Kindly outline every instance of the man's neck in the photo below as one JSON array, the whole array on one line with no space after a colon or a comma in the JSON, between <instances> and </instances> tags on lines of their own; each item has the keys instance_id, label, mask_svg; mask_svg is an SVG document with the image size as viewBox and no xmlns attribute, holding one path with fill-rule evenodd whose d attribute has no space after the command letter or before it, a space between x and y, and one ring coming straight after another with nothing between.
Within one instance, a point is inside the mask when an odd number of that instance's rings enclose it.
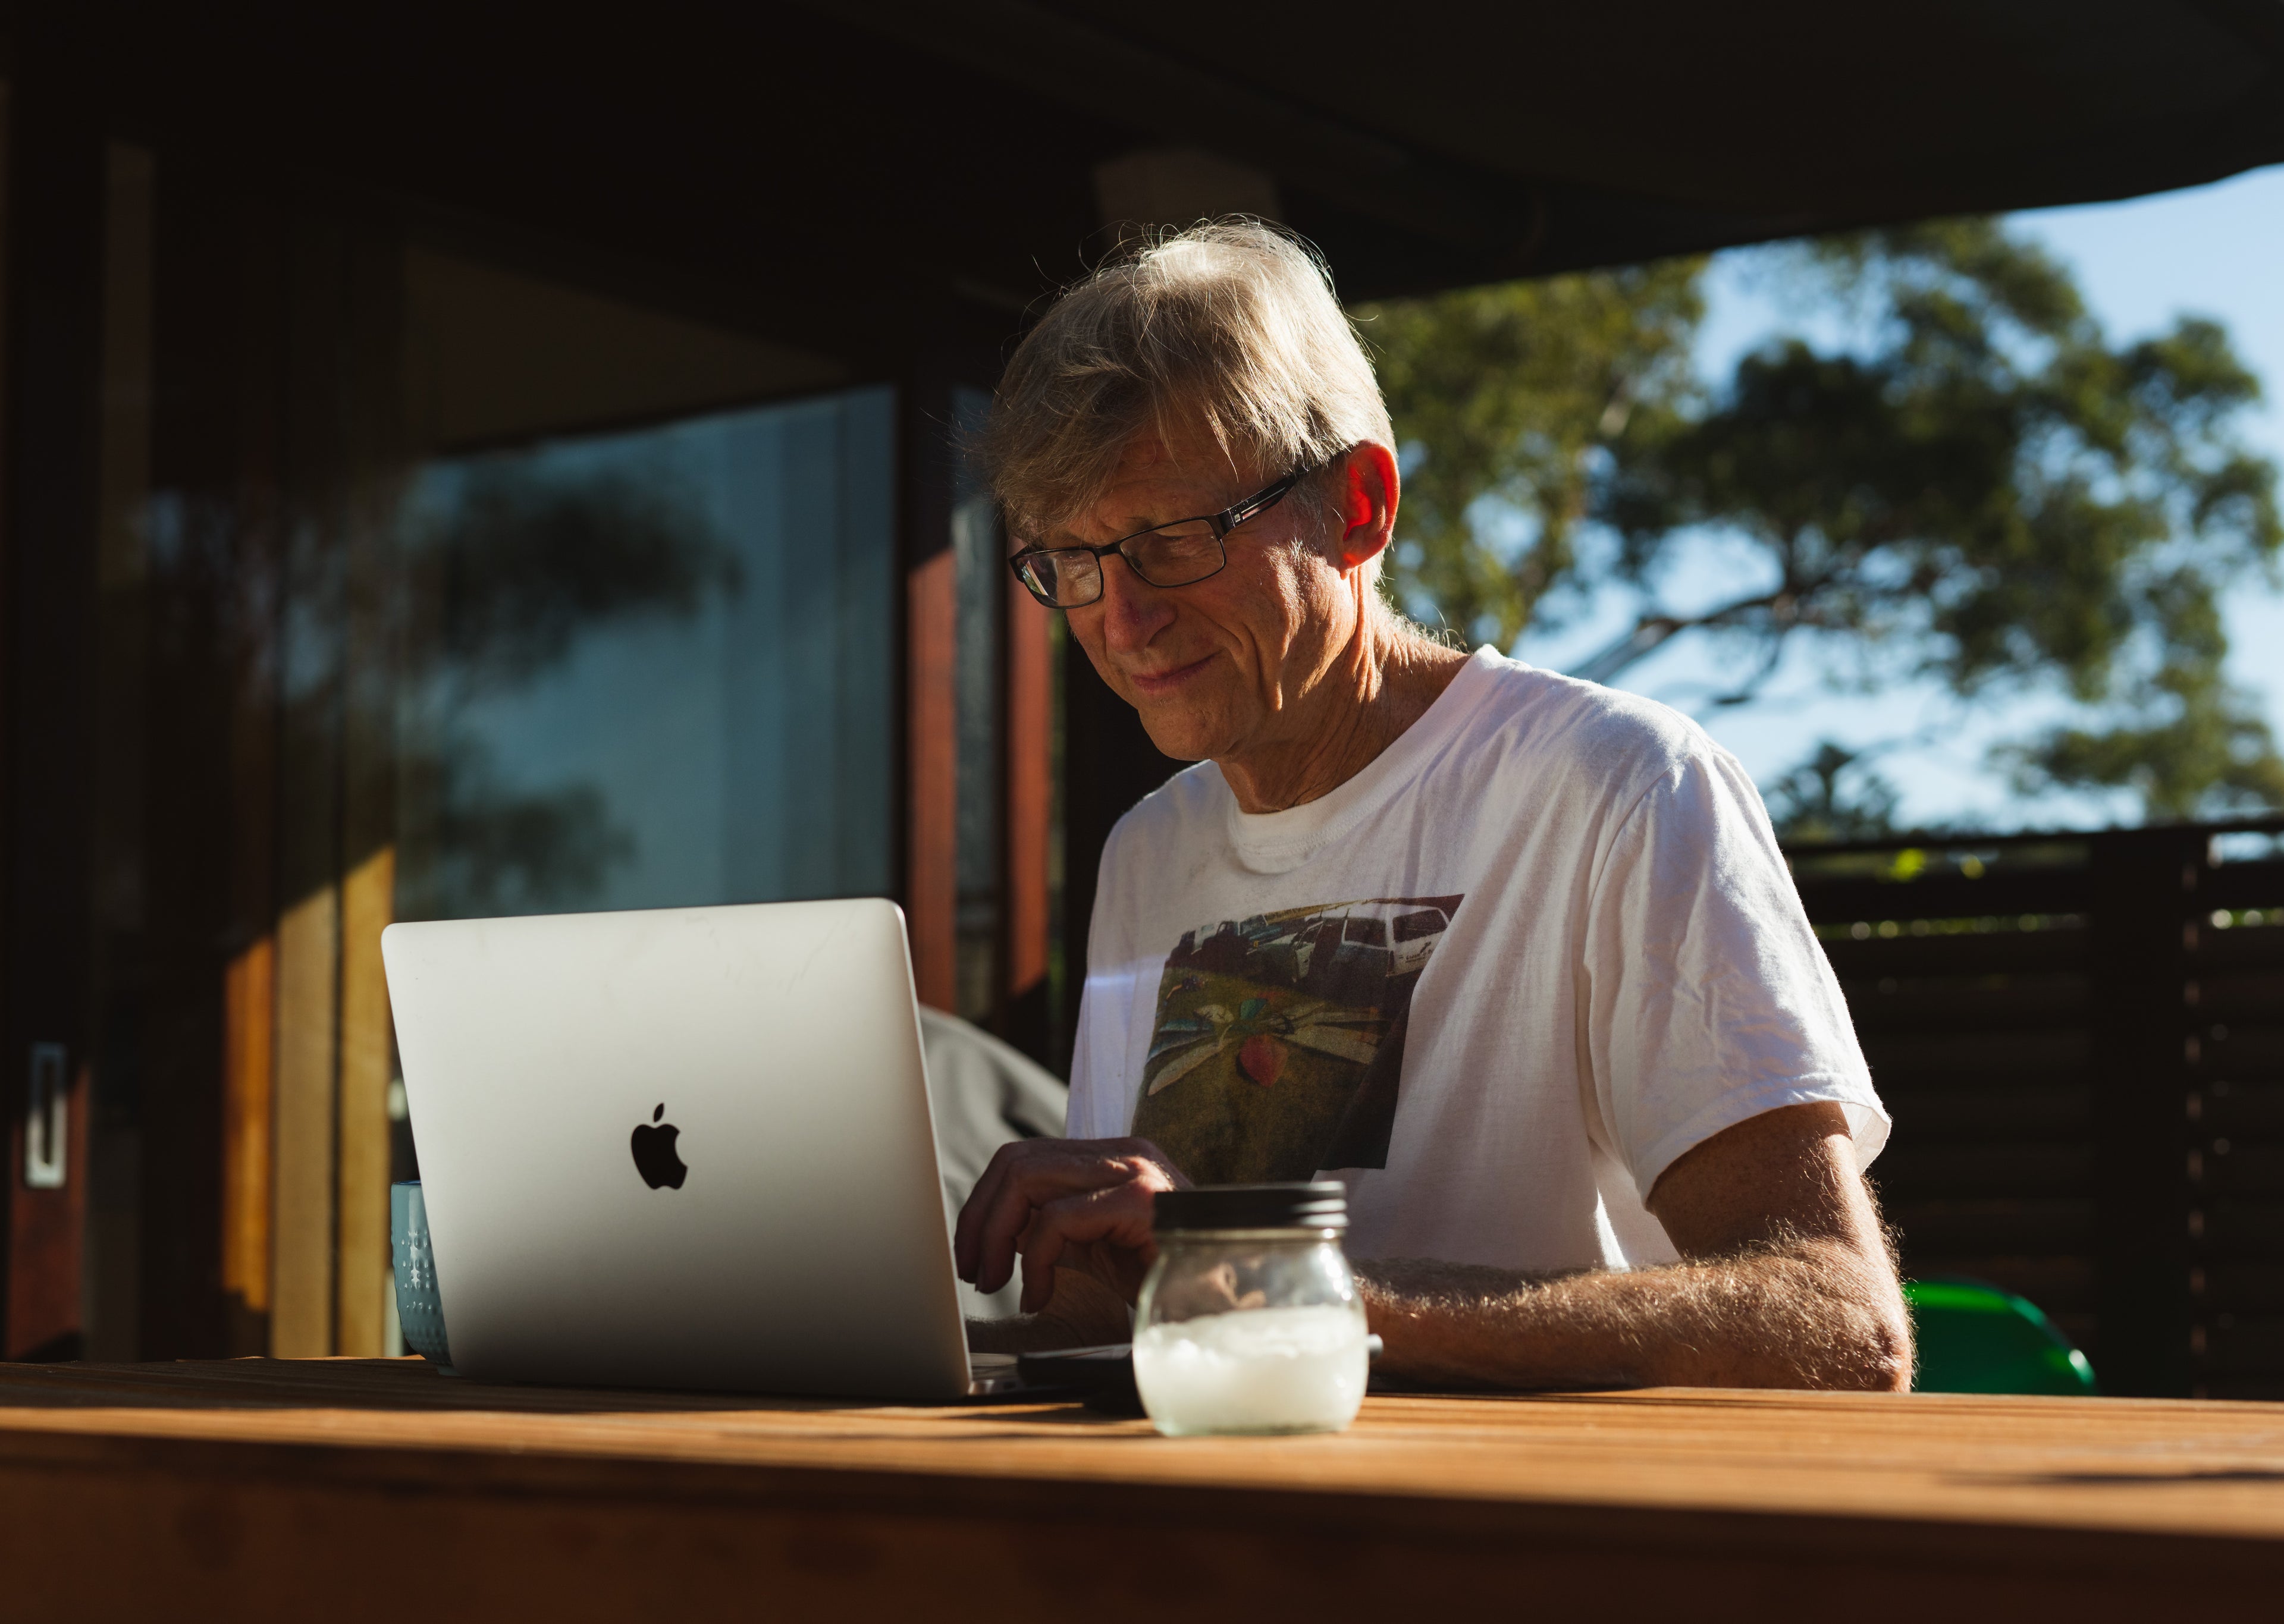
<instances>
[{"instance_id":1,"label":"man's neck","mask_svg":"<svg viewBox=\"0 0 2284 1624\"><path fill-rule=\"evenodd\" d=\"M1280 739L1216 761L1243 812L1255 814L1281 811L1320 799L1363 770L1427 712L1467 662L1468 655L1412 634L1388 614L1360 616L1356 634L1309 694L1302 697Z\"/></svg>"}]
</instances>

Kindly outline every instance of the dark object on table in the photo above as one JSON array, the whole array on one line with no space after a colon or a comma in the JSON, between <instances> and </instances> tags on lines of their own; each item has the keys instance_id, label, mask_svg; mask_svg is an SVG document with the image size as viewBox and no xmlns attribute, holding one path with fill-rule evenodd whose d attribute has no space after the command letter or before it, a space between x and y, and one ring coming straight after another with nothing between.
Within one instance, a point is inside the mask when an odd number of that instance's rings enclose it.
<instances>
[{"instance_id":1,"label":"dark object on table","mask_svg":"<svg viewBox=\"0 0 2284 1624\"><path fill-rule=\"evenodd\" d=\"M1089 1409L1113 1415L1138 1417L1145 1413L1134 1379L1130 1343L1019 1355L1017 1370L1026 1385L1065 1392L1080 1397Z\"/></svg>"}]
</instances>

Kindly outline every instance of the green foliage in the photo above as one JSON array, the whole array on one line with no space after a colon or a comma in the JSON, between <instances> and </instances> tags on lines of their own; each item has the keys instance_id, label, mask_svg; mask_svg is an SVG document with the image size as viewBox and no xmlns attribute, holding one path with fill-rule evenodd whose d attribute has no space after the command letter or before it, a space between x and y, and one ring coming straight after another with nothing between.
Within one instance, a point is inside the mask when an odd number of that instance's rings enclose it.
<instances>
[{"instance_id":1,"label":"green foliage","mask_svg":"<svg viewBox=\"0 0 2284 1624\"><path fill-rule=\"evenodd\" d=\"M1548 591L1578 567L1575 543L1592 498L1592 454L1618 436L1641 402L1666 402L1690 387L1689 349L1703 312L1701 260L1473 289L1430 299L1364 307L1357 313L1378 353L1378 371L1401 437L1418 459L1406 472L1401 508L1405 547L1396 574L1398 591L1472 636L1508 647ZM1518 551L1477 534L1471 510L1487 496L1527 516L1530 533Z\"/></svg>"},{"instance_id":2,"label":"green foliage","mask_svg":"<svg viewBox=\"0 0 2284 1624\"><path fill-rule=\"evenodd\" d=\"M2249 698L2227 683L2219 595L2246 575L2269 573L2283 539L2272 465L2242 445L2234 426L2260 389L2218 323L2186 317L2161 336L2112 348L2063 266L1990 220L1960 220L1884 230L1795 247L1776 261L1786 305L1846 334L1831 345L1788 335L1745 357L1717 392L1693 389L1683 365L1701 307L1696 263L1471 293L1382 311L1379 327L1398 427L1430 492L1418 515L1407 484L1397 586L1465 624L1512 635L1551 588L1588 575L1576 542L1581 524L1599 520L1616 540L1606 570L1638 589L1646 605L1634 629L1581 672L1605 680L1677 634L1717 635L1738 645L1740 677L1723 700L1748 700L1801 635L1819 637L1859 682L1930 676L1962 697L1994 701L2045 685L2078 704L2084 722L2006 746L2001 760L2020 788L2129 788L2154 817L2284 800L2284 762ZM1683 614L1658 603L1662 569L1687 539L1710 531L1749 543L1758 575L1727 600ZM1485 495L1506 498L1535 519L1533 542L1504 560L1468 527L1470 505Z\"/></svg>"},{"instance_id":3,"label":"green foliage","mask_svg":"<svg viewBox=\"0 0 2284 1624\"><path fill-rule=\"evenodd\" d=\"M2152 675L2139 702L2108 728L2058 727L2035 741L2002 747L1998 755L2019 790L2030 792L2055 788L2125 788L2139 793L2151 818L2184 819L2211 812L2284 807L2284 767L2256 698L2221 678L2219 653L2164 665Z\"/></svg>"}]
</instances>

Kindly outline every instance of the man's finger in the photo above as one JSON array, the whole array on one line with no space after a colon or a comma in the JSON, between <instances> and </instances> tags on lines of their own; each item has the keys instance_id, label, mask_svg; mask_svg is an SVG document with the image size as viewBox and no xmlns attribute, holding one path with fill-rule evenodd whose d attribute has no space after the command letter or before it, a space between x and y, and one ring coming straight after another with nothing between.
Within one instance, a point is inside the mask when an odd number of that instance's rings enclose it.
<instances>
[{"instance_id":1,"label":"man's finger","mask_svg":"<svg viewBox=\"0 0 2284 1624\"><path fill-rule=\"evenodd\" d=\"M1023 1288L1018 1308L1024 1313L1042 1312L1053 1295L1056 1264L1067 1247L1052 1207L1036 1210L1020 1238L1018 1248L1023 1259Z\"/></svg>"},{"instance_id":2,"label":"man's finger","mask_svg":"<svg viewBox=\"0 0 2284 1624\"><path fill-rule=\"evenodd\" d=\"M1016 1140L999 1146L959 1209L959 1221L952 1229L952 1261L966 1282L979 1282L991 1255L991 1218L1011 1187L1031 1191L1044 1167L1071 1159L1071 1143L1065 1140ZM1025 1200L1022 1213L1030 1212L1030 1201ZM1048 1183L1056 1183L1052 1174L1048 1174Z\"/></svg>"},{"instance_id":3,"label":"man's finger","mask_svg":"<svg viewBox=\"0 0 2284 1624\"><path fill-rule=\"evenodd\" d=\"M987 1294L1003 1288L1013 1274L1019 1238L1032 1219L1034 1205L1021 1186L1012 1181L1003 1183L979 1220L974 1283L978 1290Z\"/></svg>"},{"instance_id":4,"label":"man's finger","mask_svg":"<svg viewBox=\"0 0 2284 1624\"><path fill-rule=\"evenodd\" d=\"M974 1282L978 1266L983 1215L988 1212L1012 1163L1032 1152L1027 1148L1039 1141L1017 1141L999 1146L963 1205L955 1229L954 1243L956 1267L961 1278Z\"/></svg>"},{"instance_id":5,"label":"man's finger","mask_svg":"<svg viewBox=\"0 0 2284 1624\"><path fill-rule=\"evenodd\" d=\"M1054 1199L1036 1208L1020 1238L1024 1278L1021 1311L1038 1312L1052 1296L1055 1268L1069 1248L1101 1244L1138 1253L1150 1246L1153 1192L1135 1181L1118 1185Z\"/></svg>"},{"instance_id":6,"label":"man's finger","mask_svg":"<svg viewBox=\"0 0 2284 1624\"><path fill-rule=\"evenodd\" d=\"M986 1292L1001 1288L1012 1276L1018 1243L1036 1208L1060 1198L1125 1185L1137 1180L1138 1170L1131 1158L1106 1152L1088 1141L1030 1141L1003 1148L986 1174L998 1173L987 1192L983 1181L963 1209L959 1229L966 1238L961 1275Z\"/></svg>"},{"instance_id":7,"label":"man's finger","mask_svg":"<svg viewBox=\"0 0 2284 1624\"><path fill-rule=\"evenodd\" d=\"M976 1214L973 1283L986 1294L1002 1288L1013 1277L1020 1240L1039 1206L1075 1188L1091 1188L1070 1166L1037 1155L1012 1159L987 1200L971 1200L969 1210ZM1119 1176L1114 1172L1106 1172L1099 1159L1085 1164L1098 1183L1104 1178Z\"/></svg>"}]
</instances>

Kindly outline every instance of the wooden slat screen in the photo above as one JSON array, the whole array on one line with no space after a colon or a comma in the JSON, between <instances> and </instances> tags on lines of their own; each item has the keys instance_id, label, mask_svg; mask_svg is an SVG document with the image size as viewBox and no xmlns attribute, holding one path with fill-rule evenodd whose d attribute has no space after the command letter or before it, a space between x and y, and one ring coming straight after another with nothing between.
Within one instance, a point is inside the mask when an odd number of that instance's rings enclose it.
<instances>
[{"instance_id":1,"label":"wooden slat screen","mask_svg":"<svg viewBox=\"0 0 2284 1624\"><path fill-rule=\"evenodd\" d=\"M1791 854L1801 894L1842 985L1896 1130L1873 1174L1910 1275L1981 1277L2030 1298L2088 1351L2107 1392L2284 1399L2284 862L2272 822L1998 839L1945 835L1875 847L1799 848Z\"/></svg>"},{"instance_id":2,"label":"wooden slat screen","mask_svg":"<svg viewBox=\"0 0 2284 1624\"><path fill-rule=\"evenodd\" d=\"M2201 1387L2217 1396L2284 1398L2284 862L2271 859L2219 864L2204 885L2206 916L2196 922L2186 997L2193 1018L2190 1049L2197 1081L2186 1102L2188 1139L2185 1169L2199 1197L2192 1225L2192 1290L2201 1308L2191 1341Z\"/></svg>"}]
</instances>

